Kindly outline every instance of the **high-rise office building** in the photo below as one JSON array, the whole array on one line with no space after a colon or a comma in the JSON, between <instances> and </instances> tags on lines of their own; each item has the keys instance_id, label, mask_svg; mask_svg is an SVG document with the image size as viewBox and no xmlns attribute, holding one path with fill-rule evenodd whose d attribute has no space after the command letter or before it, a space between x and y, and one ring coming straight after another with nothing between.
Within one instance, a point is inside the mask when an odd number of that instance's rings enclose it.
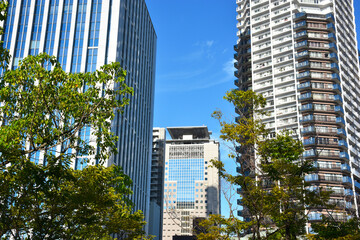
<instances>
[{"instance_id":1,"label":"high-rise office building","mask_svg":"<svg viewBox=\"0 0 360 240\"><path fill-rule=\"evenodd\" d=\"M131 99L123 114L117 114L112 124L112 131L120 138L116 145L120 153L113 157L106 165L116 164L122 166L125 173L129 175L133 181L133 189L134 193L132 197L137 209L141 209L147 216L149 200L152 131L156 42L156 35L144 0L8 0L9 5L2 38L5 47L9 49L12 59L10 66L14 69L18 67L19 61L28 55L34 55L43 52L56 56L65 71L70 72L91 72L108 63L119 62L127 72L126 83L134 89L134 95ZM72 164L75 169L81 169L85 166L80 157ZM90 136L91 127L86 127L80 131L85 138Z\"/></svg>"},{"instance_id":2,"label":"high-rise office building","mask_svg":"<svg viewBox=\"0 0 360 240\"><path fill-rule=\"evenodd\" d=\"M155 236L154 240L160 240L162 232L163 211L164 181L165 150L166 138L166 128L153 128L153 136L152 157L151 174L150 197L150 201L149 226L149 234Z\"/></svg>"},{"instance_id":3,"label":"high-rise office building","mask_svg":"<svg viewBox=\"0 0 360 240\"><path fill-rule=\"evenodd\" d=\"M242 90L251 89L267 98L266 110L271 114L263 119L267 128L274 132L278 132L285 129L292 130L300 136L305 148L304 158L313 159L316 170L313 174L306 176L306 181L310 182L314 189L321 187L333 190L330 201L338 206L342 210L332 216L338 220L345 220L349 214L358 216L359 210L358 204L360 189L360 143L360 101L359 60L357 54L357 45L353 1L349 0L237 0L238 42L235 46L236 72L235 84ZM309 213L309 220L321 220L321 215L327 213L320 208Z\"/></svg>"},{"instance_id":4,"label":"high-rise office building","mask_svg":"<svg viewBox=\"0 0 360 240\"><path fill-rule=\"evenodd\" d=\"M219 159L219 143L214 140L210 139L210 133L205 125L200 127L172 127L167 129L172 139L166 141L165 160L165 170L163 220L163 225L162 240L172 240L175 235L180 236L191 236L193 233L193 223L198 218L205 218L212 214L220 214L220 185L218 169L210 167L210 160L215 159Z\"/></svg>"}]
</instances>

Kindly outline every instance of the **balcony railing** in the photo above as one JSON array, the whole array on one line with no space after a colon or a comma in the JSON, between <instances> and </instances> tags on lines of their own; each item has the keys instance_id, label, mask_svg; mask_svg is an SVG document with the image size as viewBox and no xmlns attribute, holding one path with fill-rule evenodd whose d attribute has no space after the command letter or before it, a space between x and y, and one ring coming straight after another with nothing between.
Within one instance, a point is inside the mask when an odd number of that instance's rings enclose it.
<instances>
[{"instance_id":1,"label":"balcony railing","mask_svg":"<svg viewBox=\"0 0 360 240\"><path fill-rule=\"evenodd\" d=\"M306 26L306 21L302 21L298 23L297 22L294 26L294 29L298 29L298 28Z\"/></svg>"}]
</instances>

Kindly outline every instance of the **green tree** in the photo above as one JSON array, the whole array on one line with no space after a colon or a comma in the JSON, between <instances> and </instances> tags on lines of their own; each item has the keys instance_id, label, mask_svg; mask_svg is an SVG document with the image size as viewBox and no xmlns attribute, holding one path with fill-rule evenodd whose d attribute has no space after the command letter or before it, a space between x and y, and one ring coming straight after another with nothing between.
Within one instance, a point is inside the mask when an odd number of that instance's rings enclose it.
<instances>
[{"instance_id":1,"label":"green tree","mask_svg":"<svg viewBox=\"0 0 360 240\"><path fill-rule=\"evenodd\" d=\"M109 64L92 73L65 73L55 58L44 53L24 58L16 70L8 70L9 54L7 50L0 46L0 66L2 70L0 86L0 239L111 239L110 233L122 239L145 239L143 228L145 223L141 211L133 211L133 205L129 198L131 194L131 179L123 173L119 167L114 166L107 168L101 166L108 162L111 155L117 152L115 145L117 138L110 130L112 120L117 112L120 114L129 101L128 97L134 92L124 83L126 72L116 63ZM5 20L6 1L0 1L0 21ZM83 165L89 165L83 170L73 170L70 165L77 160ZM91 132L89 138L83 138L90 126Z\"/></svg>"},{"instance_id":2,"label":"green tree","mask_svg":"<svg viewBox=\"0 0 360 240\"><path fill-rule=\"evenodd\" d=\"M352 218L345 222L336 221L330 217L323 217L322 223L316 223L312 224L312 229L317 235L311 234L308 238L312 240L325 240L329 239L336 240L360 240L360 223L358 218Z\"/></svg>"},{"instance_id":3,"label":"green tree","mask_svg":"<svg viewBox=\"0 0 360 240\"><path fill-rule=\"evenodd\" d=\"M252 233L252 239L295 239L304 233L307 216L311 208L326 204L329 193L322 191L310 191L307 184L304 180L304 176L314 170L311 162L302 159L303 147L301 141L295 138L289 133L277 134L270 137L270 132L266 130L261 118L268 113L262 110L266 104L266 99L252 91L231 90L223 97L228 101L233 104L239 116L235 122L224 120L223 115L220 111L213 112L213 117L219 120L221 128L221 139L231 145L232 150L228 157L235 159L239 167L239 174L233 175L226 172L223 162L214 160L213 165L218 168L222 177L231 184L239 187L241 194L241 200L244 207L242 211L247 221L248 230ZM233 232L239 237L247 231L242 228ZM242 227L247 225L241 223Z\"/></svg>"},{"instance_id":4,"label":"green tree","mask_svg":"<svg viewBox=\"0 0 360 240\"><path fill-rule=\"evenodd\" d=\"M111 121L114 117L116 111L121 111L128 103L127 95L132 94L132 89L124 84L125 71L116 63L103 66L100 70L93 73L65 73L55 59L45 54L30 56L24 59L16 70L7 70L2 77L0 92L1 107L0 148L1 153L0 160L0 200L1 204L0 227L0 235L4 238L22 239L27 237L33 239L99 239L106 238L112 233L131 239L143 237L143 227L145 223L141 212L132 212L133 205L129 199L131 180L117 167L104 168L100 166L89 166L82 171L72 170L70 164L77 159L82 159L83 164L105 163L111 155L116 153L115 143L117 139L110 131ZM80 132L90 126L92 130L90 140L83 139ZM41 157L45 160L43 164L35 164ZM44 65L51 63L52 70L47 70ZM98 147L94 148L94 142Z\"/></svg>"}]
</instances>

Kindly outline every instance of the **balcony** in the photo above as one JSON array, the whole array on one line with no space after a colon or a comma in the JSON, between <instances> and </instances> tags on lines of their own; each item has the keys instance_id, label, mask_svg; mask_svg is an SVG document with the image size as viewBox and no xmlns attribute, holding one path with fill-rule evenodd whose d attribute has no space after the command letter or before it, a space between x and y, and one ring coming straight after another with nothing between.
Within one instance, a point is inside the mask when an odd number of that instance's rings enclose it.
<instances>
[{"instance_id":1,"label":"balcony","mask_svg":"<svg viewBox=\"0 0 360 240\"><path fill-rule=\"evenodd\" d=\"M298 12L300 13L296 13L294 16L294 20L299 20L306 17L306 13L304 12Z\"/></svg>"},{"instance_id":2,"label":"balcony","mask_svg":"<svg viewBox=\"0 0 360 240\"><path fill-rule=\"evenodd\" d=\"M321 138L317 137L318 138L311 137L311 138L303 140L303 144L304 146L315 145L319 145L334 146L338 146L341 144L338 141L326 139Z\"/></svg>"},{"instance_id":3,"label":"balcony","mask_svg":"<svg viewBox=\"0 0 360 240\"><path fill-rule=\"evenodd\" d=\"M344 137L346 136L346 132L345 129L339 128L341 129L337 129L337 134L341 136L345 136Z\"/></svg>"},{"instance_id":4,"label":"balcony","mask_svg":"<svg viewBox=\"0 0 360 240\"><path fill-rule=\"evenodd\" d=\"M299 29L307 27L306 26L306 21L303 21L299 22L294 25L294 29Z\"/></svg>"},{"instance_id":5,"label":"balcony","mask_svg":"<svg viewBox=\"0 0 360 240\"><path fill-rule=\"evenodd\" d=\"M351 169L349 165L347 164L342 164L341 166L341 170L347 172L351 172Z\"/></svg>"},{"instance_id":6,"label":"balcony","mask_svg":"<svg viewBox=\"0 0 360 240\"><path fill-rule=\"evenodd\" d=\"M325 162L314 162L314 167L320 170L339 170L340 172L341 168L341 164L337 163Z\"/></svg>"},{"instance_id":7,"label":"balcony","mask_svg":"<svg viewBox=\"0 0 360 240\"><path fill-rule=\"evenodd\" d=\"M313 110L313 105L311 104L304 104L306 105L302 105L301 104L300 111L306 111Z\"/></svg>"},{"instance_id":8,"label":"balcony","mask_svg":"<svg viewBox=\"0 0 360 240\"><path fill-rule=\"evenodd\" d=\"M335 19L333 14L331 13L327 14L326 13L326 18L328 21L335 22Z\"/></svg>"},{"instance_id":9,"label":"balcony","mask_svg":"<svg viewBox=\"0 0 360 240\"><path fill-rule=\"evenodd\" d=\"M299 89L297 90L302 90L307 88L311 88L311 82L304 82L306 83L298 84L297 88Z\"/></svg>"},{"instance_id":10,"label":"balcony","mask_svg":"<svg viewBox=\"0 0 360 240\"><path fill-rule=\"evenodd\" d=\"M328 23L327 25L327 29L332 32L335 32L336 31L335 26L333 23Z\"/></svg>"},{"instance_id":11,"label":"balcony","mask_svg":"<svg viewBox=\"0 0 360 240\"><path fill-rule=\"evenodd\" d=\"M335 43L330 43L329 45L329 49L334 52L337 52L338 50L338 49Z\"/></svg>"},{"instance_id":12,"label":"balcony","mask_svg":"<svg viewBox=\"0 0 360 240\"><path fill-rule=\"evenodd\" d=\"M339 154L340 158L349 160L349 154L346 152L340 152L340 156Z\"/></svg>"},{"instance_id":13,"label":"balcony","mask_svg":"<svg viewBox=\"0 0 360 240\"><path fill-rule=\"evenodd\" d=\"M338 57L336 53L331 53L330 55L330 59L334 61L338 62Z\"/></svg>"},{"instance_id":14,"label":"balcony","mask_svg":"<svg viewBox=\"0 0 360 240\"><path fill-rule=\"evenodd\" d=\"M310 65L309 63L310 62L306 60L306 61L301 62L296 64L296 66L297 70L301 69Z\"/></svg>"},{"instance_id":15,"label":"balcony","mask_svg":"<svg viewBox=\"0 0 360 240\"><path fill-rule=\"evenodd\" d=\"M347 184L352 185L352 179L348 176L343 176L343 183Z\"/></svg>"},{"instance_id":16,"label":"balcony","mask_svg":"<svg viewBox=\"0 0 360 240\"><path fill-rule=\"evenodd\" d=\"M308 71L304 72L303 72L296 75L297 79L300 80L305 78L310 77L310 72Z\"/></svg>"},{"instance_id":17,"label":"balcony","mask_svg":"<svg viewBox=\"0 0 360 240\"><path fill-rule=\"evenodd\" d=\"M296 53L295 56L296 59L299 59L309 56L309 52L306 50L307 51L303 51L299 53Z\"/></svg>"},{"instance_id":18,"label":"balcony","mask_svg":"<svg viewBox=\"0 0 360 240\"><path fill-rule=\"evenodd\" d=\"M309 100L312 99L312 96L310 92L308 93L302 94L299 96L299 100L301 101L305 100Z\"/></svg>"},{"instance_id":19,"label":"balcony","mask_svg":"<svg viewBox=\"0 0 360 240\"><path fill-rule=\"evenodd\" d=\"M345 120L341 117L337 117L336 119L336 123L343 125L345 125Z\"/></svg>"},{"instance_id":20,"label":"balcony","mask_svg":"<svg viewBox=\"0 0 360 240\"><path fill-rule=\"evenodd\" d=\"M303 41L296 43L294 47L296 47L294 48L298 50L301 49L308 47L308 41L306 40L304 41Z\"/></svg>"},{"instance_id":21,"label":"balcony","mask_svg":"<svg viewBox=\"0 0 360 240\"><path fill-rule=\"evenodd\" d=\"M344 114L344 110L342 106L335 106L334 111L340 113Z\"/></svg>"},{"instance_id":22,"label":"balcony","mask_svg":"<svg viewBox=\"0 0 360 240\"><path fill-rule=\"evenodd\" d=\"M339 130L344 130L342 129L337 129L333 127L321 127L310 126L306 127L305 126L302 130L301 128L301 134L306 135L312 134L323 135L332 135L330 136L337 135L342 135L340 134L339 134ZM310 115L312 118L313 120L313 117L314 116Z\"/></svg>"},{"instance_id":23,"label":"balcony","mask_svg":"<svg viewBox=\"0 0 360 240\"><path fill-rule=\"evenodd\" d=\"M335 42L336 42L336 35L333 33L329 33L328 36L329 40Z\"/></svg>"},{"instance_id":24,"label":"balcony","mask_svg":"<svg viewBox=\"0 0 360 240\"><path fill-rule=\"evenodd\" d=\"M307 36L307 31L305 30L300 32L299 32L294 35L294 39L300 39Z\"/></svg>"}]
</instances>

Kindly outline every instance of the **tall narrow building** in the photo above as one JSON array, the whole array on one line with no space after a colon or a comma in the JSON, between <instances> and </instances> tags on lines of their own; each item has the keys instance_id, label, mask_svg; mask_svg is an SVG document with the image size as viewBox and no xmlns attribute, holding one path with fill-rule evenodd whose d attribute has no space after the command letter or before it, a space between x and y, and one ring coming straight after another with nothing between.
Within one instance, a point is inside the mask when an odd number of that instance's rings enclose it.
<instances>
[{"instance_id":1,"label":"tall narrow building","mask_svg":"<svg viewBox=\"0 0 360 240\"><path fill-rule=\"evenodd\" d=\"M166 128L153 128L153 136L152 157L151 174L150 197L150 204L149 223L148 221L149 229L149 234L155 236L154 240L161 240L162 231L163 225L163 217L164 181L165 159L166 133Z\"/></svg>"},{"instance_id":2,"label":"tall narrow building","mask_svg":"<svg viewBox=\"0 0 360 240\"><path fill-rule=\"evenodd\" d=\"M133 201L137 209L141 209L147 217L150 195L150 176L154 88L156 44L156 34L144 0L8 0L7 18L4 24L4 33L1 37L5 47L9 49L12 59L10 63L10 68L17 69L19 61L28 55L34 55L43 52L56 56L65 71L70 72L91 72L108 63L119 62L127 72L126 83L134 89L134 95L131 99L123 114L117 114L112 124L112 131L120 138L116 145L119 151L106 165L116 164L122 166L125 173L129 175L133 181ZM80 156L73 163L74 169L82 169L84 164ZM90 137L91 129L89 125L80 131L85 139Z\"/></svg>"},{"instance_id":3,"label":"tall narrow building","mask_svg":"<svg viewBox=\"0 0 360 240\"><path fill-rule=\"evenodd\" d=\"M285 129L292 130L302 138L305 149L304 157L313 160L317 170L311 175L306 176L306 181L310 182L313 188L325 187L332 190L331 201L342 210L332 216L338 220L346 220L349 215L359 215L360 173L360 143L360 99L359 64L354 16L353 0L236 0L237 10L238 43L234 46L236 63L235 84L240 90L252 90L263 95L267 100L266 110L271 114L263 119L268 129L275 133ZM309 221L320 220L325 211L321 208L309 214Z\"/></svg>"},{"instance_id":4,"label":"tall narrow building","mask_svg":"<svg viewBox=\"0 0 360 240\"><path fill-rule=\"evenodd\" d=\"M218 169L210 167L212 159L219 159L219 143L209 137L211 133L205 125L198 127L172 127L167 129L172 139L166 141L165 166L164 198L163 217L163 225L162 240L171 240L176 236L192 236L194 223L200 218L205 218L212 214L220 214L220 185Z\"/></svg>"}]
</instances>

